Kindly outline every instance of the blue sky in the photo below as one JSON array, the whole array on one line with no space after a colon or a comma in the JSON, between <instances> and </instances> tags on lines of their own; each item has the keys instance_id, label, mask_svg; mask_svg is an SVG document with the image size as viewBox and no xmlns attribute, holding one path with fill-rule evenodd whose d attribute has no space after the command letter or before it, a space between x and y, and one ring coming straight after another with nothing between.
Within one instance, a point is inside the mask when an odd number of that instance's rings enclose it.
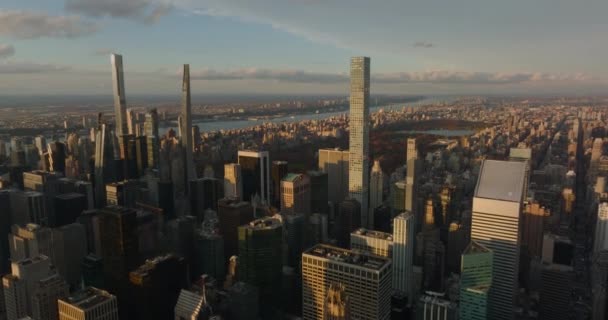
<instances>
[{"instance_id":1,"label":"blue sky","mask_svg":"<svg viewBox=\"0 0 608 320\"><path fill-rule=\"evenodd\" d=\"M372 92L404 94L560 94L567 95L604 94L608 86L607 43L605 36L608 32L608 1L524 0L499 1L477 0L376 0L92 0L3 0L0 4L0 94L104 94L110 91L109 52L123 53L126 76L127 94L172 93L179 89L178 71L182 63L190 63L193 76L193 90L199 93L346 93L349 56L364 55L372 57Z\"/></svg>"}]
</instances>

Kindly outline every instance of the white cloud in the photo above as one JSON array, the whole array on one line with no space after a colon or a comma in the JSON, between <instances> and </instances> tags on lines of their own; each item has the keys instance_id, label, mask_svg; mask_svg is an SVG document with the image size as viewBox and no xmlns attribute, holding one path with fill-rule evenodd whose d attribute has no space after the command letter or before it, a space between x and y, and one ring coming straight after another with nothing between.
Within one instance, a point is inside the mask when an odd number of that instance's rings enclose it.
<instances>
[{"instance_id":1,"label":"white cloud","mask_svg":"<svg viewBox=\"0 0 608 320\"><path fill-rule=\"evenodd\" d=\"M91 22L85 21L77 16L52 16L44 13L25 11L18 11L4 10L0 9L0 36L5 36L20 39L32 39L45 37L64 38L73 38L91 34L97 32L97 26Z\"/></svg>"},{"instance_id":2,"label":"white cloud","mask_svg":"<svg viewBox=\"0 0 608 320\"><path fill-rule=\"evenodd\" d=\"M107 16L115 18L120 18L133 19L140 22L152 24L158 22L160 19L171 11L172 7L170 3L166 1L154 0L65 0L65 6L66 10L92 17L98 18Z\"/></svg>"},{"instance_id":3,"label":"white cloud","mask_svg":"<svg viewBox=\"0 0 608 320\"><path fill-rule=\"evenodd\" d=\"M67 72L71 70L71 67L52 64L44 64L28 62L7 62L5 63L0 63L0 74L41 74L63 72Z\"/></svg>"}]
</instances>

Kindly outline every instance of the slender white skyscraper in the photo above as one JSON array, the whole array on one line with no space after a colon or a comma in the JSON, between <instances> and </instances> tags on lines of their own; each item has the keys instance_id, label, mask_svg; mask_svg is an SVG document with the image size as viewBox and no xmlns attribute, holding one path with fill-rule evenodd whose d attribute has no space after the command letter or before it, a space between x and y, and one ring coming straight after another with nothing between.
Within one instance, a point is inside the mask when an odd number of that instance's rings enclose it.
<instances>
[{"instance_id":1,"label":"slender white skyscraper","mask_svg":"<svg viewBox=\"0 0 608 320\"><path fill-rule=\"evenodd\" d=\"M370 57L352 57L350 67L351 78L350 89L350 110L349 171L349 193L350 197L357 200L361 205L361 226L370 227L368 213L370 211L368 205L369 197L369 115L370 73Z\"/></svg>"},{"instance_id":2,"label":"slender white skyscraper","mask_svg":"<svg viewBox=\"0 0 608 320\"><path fill-rule=\"evenodd\" d=\"M190 81L189 64L184 64L183 67L182 101L181 108L181 130L180 135L182 145L185 150L185 159L186 163L185 167L186 177L186 182L196 178L196 173L194 168L193 155L192 127L191 108L191 100Z\"/></svg>"},{"instance_id":3,"label":"slender white skyscraper","mask_svg":"<svg viewBox=\"0 0 608 320\"><path fill-rule=\"evenodd\" d=\"M484 160L481 167L473 201L471 236L472 240L493 251L494 255L493 280L488 302L489 306L489 319L513 319L513 308L518 286L519 257L520 253L520 220L526 175L526 162L508 161Z\"/></svg>"},{"instance_id":4,"label":"slender white skyscraper","mask_svg":"<svg viewBox=\"0 0 608 320\"><path fill-rule=\"evenodd\" d=\"M122 56L118 54L112 54L111 57L113 87L114 101L114 108L116 127L116 136L119 137L128 133L128 129L126 119L126 102L124 81Z\"/></svg>"},{"instance_id":5,"label":"slender white skyscraper","mask_svg":"<svg viewBox=\"0 0 608 320\"><path fill-rule=\"evenodd\" d=\"M394 218L393 223L393 250L392 254L393 264L393 272L392 285L393 289L407 294L409 302L413 300L414 288L412 283L413 279L413 255L415 230L414 217L411 212L404 212Z\"/></svg>"}]
</instances>

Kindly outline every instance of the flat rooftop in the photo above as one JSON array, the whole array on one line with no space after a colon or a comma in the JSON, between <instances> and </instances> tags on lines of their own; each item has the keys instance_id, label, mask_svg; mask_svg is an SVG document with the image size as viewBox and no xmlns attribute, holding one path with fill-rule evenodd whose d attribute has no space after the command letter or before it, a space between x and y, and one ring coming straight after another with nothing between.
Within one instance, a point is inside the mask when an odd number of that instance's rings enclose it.
<instances>
[{"instance_id":1,"label":"flat rooftop","mask_svg":"<svg viewBox=\"0 0 608 320\"><path fill-rule=\"evenodd\" d=\"M513 161L484 160L482 163L475 192L475 197L513 202L522 202L524 187L526 166L525 162Z\"/></svg>"},{"instance_id":2,"label":"flat rooftop","mask_svg":"<svg viewBox=\"0 0 608 320\"><path fill-rule=\"evenodd\" d=\"M371 230L363 228L360 228L352 232L352 234L369 237L374 238L391 241L393 240L393 238L392 234L379 231Z\"/></svg>"},{"instance_id":3,"label":"flat rooftop","mask_svg":"<svg viewBox=\"0 0 608 320\"><path fill-rule=\"evenodd\" d=\"M106 291L98 289L93 287L90 287L78 292L77 292L66 298L59 299L81 309L86 310L113 298L114 296Z\"/></svg>"},{"instance_id":4,"label":"flat rooftop","mask_svg":"<svg viewBox=\"0 0 608 320\"><path fill-rule=\"evenodd\" d=\"M384 258L363 253L341 248L323 244L317 244L317 245L305 251L304 254L310 255L323 258L347 265L351 265L377 271L388 265L390 263L390 259Z\"/></svg>"},{"instance_id":5,"label":"flat rooftop","mask_svg":"<svg viewBox=\"0 0 608 320\"><path fill-rule=\"evenodd\" d=\"M269 229L279 227L283 226L282 225L281 221L279 219L271 217L266 217L258 219L257 219L250 222L249 224L245 225L247 227L253 229Z\"/></svg>"}]
</instances>

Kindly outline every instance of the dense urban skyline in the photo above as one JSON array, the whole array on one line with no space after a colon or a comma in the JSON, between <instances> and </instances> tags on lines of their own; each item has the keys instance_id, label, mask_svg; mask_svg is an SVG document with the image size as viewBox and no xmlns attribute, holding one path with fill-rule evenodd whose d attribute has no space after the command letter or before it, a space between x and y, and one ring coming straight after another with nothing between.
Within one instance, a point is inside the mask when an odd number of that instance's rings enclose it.
<instances>
[{"instance_id":1,"label":"dense urban skyline","mask_svg":"<svg viewBox=\"0 0 608 320\"><path fill-rule=\"evenodd\" d=\"M344 56L372 55L376 62L373 75L376 93L469 94L602 94L607 87L608 70L602 62L608 48L602 38L608 29L601 13L608 11L608 4L598 1L580 5L567 1L511 1L497 4L476 0L468 0L458 4L408 1L384 1L379 3L332 1L257 1L253 4L246 1L134 0L66 0L28 2L9 0L0 5L0 74L14 80L0 83L0 94L102 94L111 86L107 76L106 57L111 51L125 54L125 82L132 94L171 93L169 88L180 79L180 65L186 62L192 65L193 93L348 93L348 71L342 64Z\"/></svg>"}]
</instances>

